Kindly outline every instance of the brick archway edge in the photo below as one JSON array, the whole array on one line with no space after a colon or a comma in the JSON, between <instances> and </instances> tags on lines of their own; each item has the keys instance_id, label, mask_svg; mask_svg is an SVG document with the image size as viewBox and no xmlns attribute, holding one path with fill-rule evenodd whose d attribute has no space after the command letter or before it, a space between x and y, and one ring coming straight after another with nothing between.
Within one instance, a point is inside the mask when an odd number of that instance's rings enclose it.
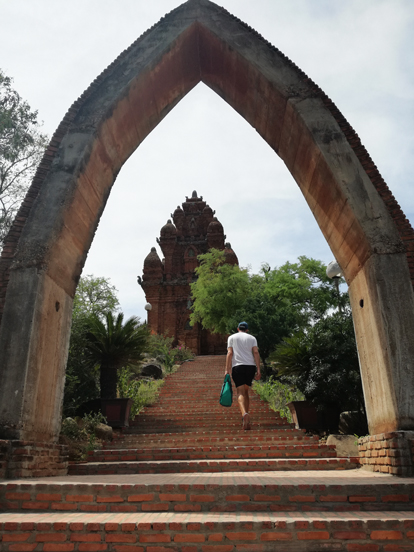
<instances>
[{"instance_id":1,"label":"brick archway edge","mask_svg":"<svg viewBox=\"0 0 414 552\"><path fill-rule=\"evenodd\" d=\"M414 428L414 348L412 337L414 333L414 232L353 129L323 91L294 64L247 25L208 0L190 0L166 16L123 52L90 86L70 108L53 137L7 239L0 262L0 437L55 442L59 428L73 296L93 237L113 183L121 167L148 134L179 101L201 81L218 93L226 102L242 115L283 160L303 193L350 286L350 293L371 433Z\"/></svg>"}]
</instances>

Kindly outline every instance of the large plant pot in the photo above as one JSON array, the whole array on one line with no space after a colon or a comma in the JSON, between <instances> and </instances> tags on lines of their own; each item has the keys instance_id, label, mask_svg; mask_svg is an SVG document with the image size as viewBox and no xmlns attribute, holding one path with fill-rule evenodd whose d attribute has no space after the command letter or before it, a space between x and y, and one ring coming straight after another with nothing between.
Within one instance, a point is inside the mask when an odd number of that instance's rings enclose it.
<instances>
[{"instance_id":1,"label":"large plant pot","mask_svg":"<svg viewBox=\"0 0 414 552\"><path fill-rule=\"evenodd\" d=\"M101 409L104 416L106 417L108 425L113 428L128 427L129 425L129 418L131 407L133 402L132 399L126 398L119 398L115 399L101 399Z\"/></svg>"},{"instance_id":2,"label":"large plant pot","mask_svg":"<svg viewBox=\"0 0 414 552\"><path fill-rule=\"evenodd\" d=\"M314 404L308 401L293 401L288 404L296 429L314 430L321 431L337 431L339 420L339 411L334 408L326 408L323 410L318 410Z\"/></svg>"}]
</instances>

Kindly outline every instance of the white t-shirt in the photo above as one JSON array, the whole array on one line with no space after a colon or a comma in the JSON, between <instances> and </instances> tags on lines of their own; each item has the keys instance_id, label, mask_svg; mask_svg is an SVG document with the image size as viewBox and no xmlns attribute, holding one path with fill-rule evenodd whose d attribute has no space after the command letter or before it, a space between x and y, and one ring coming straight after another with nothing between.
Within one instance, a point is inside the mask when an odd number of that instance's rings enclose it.
<instances>
[{"instance_id":1,"label":"white t-shirt","mask_svg":"<svg viewBox=\"0 0 414 552\"><path fill-rule=\"evenodd\" d=\"M229 335L227 347L232 347L233 351L232 362L232 367L239 365L256 365L252 349L255 346L257 346L257 341L255 337L245 332L239 332L230 336Z\"/></svg>"}]
</instances>

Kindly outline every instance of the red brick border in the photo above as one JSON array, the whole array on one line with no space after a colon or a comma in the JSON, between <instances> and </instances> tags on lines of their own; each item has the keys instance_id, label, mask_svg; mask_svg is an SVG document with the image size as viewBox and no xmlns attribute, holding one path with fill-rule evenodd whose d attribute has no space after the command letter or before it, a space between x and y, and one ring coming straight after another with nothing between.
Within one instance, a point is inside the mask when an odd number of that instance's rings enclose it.
<instances>
[{"instance_id":1,"label":"red brick border","mask_svg":"<svg viewBox=\"0 0 414 552\"><path fill-rule=\"evenodd\" d=\"M414 431L397 431L395 432L385 433L363 437L359 439L358 444L360 462L363 467L372 471L387 473L400 476L410 476L414 475L413 463L414 453Z\"/></svg>"}]
</instances>

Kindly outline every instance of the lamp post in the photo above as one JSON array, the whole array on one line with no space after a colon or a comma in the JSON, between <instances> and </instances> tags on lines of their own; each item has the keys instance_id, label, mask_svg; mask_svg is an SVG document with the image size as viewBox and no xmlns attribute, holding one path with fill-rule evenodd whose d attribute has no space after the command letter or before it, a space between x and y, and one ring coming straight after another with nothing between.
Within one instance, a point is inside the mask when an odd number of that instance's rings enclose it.
<instances>
[{"instance_id":1,"label":"lamp post","mask_svg":"<svg viewBox=\"0 0 414 552\"><path fill-rule=\"evenodd\" d=\"M152 305L150 303L146 303L144 307L148 314L147 317L147 323L149 323L149 311L153 310L152 309Z\"/></svg>"},{"instance_id":2,"label":"lamp post","mask_svg":"<svg viewBox=\"0 0 414 552\"><path fill-rule=\"evenodd\" d=\"M337 293L338 299L339 312L342 314L342 309L340 300L339 285L339 280L343 275L342 270L338 262L335 260L329 263L326 269L326 273L329 278L333 279Z\"/></svg>"}]
</instances>

